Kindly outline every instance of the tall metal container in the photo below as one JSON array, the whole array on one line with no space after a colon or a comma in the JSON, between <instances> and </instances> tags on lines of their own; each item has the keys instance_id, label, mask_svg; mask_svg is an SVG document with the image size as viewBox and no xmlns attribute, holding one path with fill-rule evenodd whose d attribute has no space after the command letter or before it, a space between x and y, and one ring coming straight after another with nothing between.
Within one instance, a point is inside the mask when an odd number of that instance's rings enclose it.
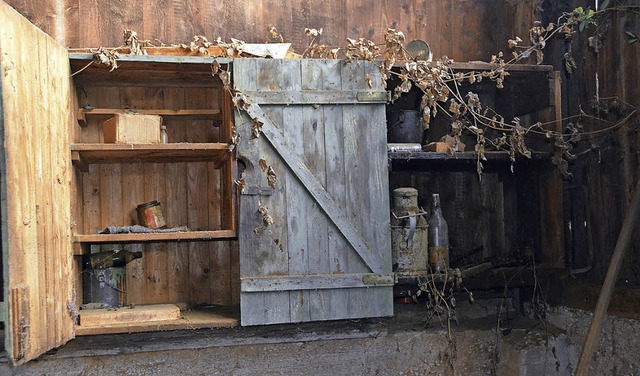
<instances>
[{"instance_id":1,"label":"tall metal container","mask_svg":"<svg viewBox=\"0 0 640 376\"><path fill-rule=\"evenodd\" d=\"M412 274L425 273L427 269L428 257L428 226L427 221L422 212L418 206L418 191L414 188L398 188L393 191L393 214L391 220L392 252L393 271L402 274Z\"/></svg>"},{"instance_id":2,"label":"tall metal container","mask_svg":"<svg viewBox=\"0 0 640 376\"><path fill-rule=\"evenodd\" d=\"M126 297L126 266L101 269L88 269L83 271L83 301L84 305L90 305L94 308L107 308L123 306L127 304Z\"/></svg>"}]
</instances>

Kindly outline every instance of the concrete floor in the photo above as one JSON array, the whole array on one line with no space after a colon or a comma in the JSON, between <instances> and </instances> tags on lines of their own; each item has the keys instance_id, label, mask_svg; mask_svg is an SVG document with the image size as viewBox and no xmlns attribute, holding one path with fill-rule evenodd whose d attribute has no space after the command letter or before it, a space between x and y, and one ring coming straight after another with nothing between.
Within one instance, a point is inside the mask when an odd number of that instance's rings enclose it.
<instances>
[{"instance_id":1,"label":"concrete floor","mask_svg":"<svg viewBox=\"0 0 640 376\"><path fill-rule=\"evenodd\" d=\"M547 322L520 317L502 321L500 330L496 330L497 317L490 317L461 320L453 329L453 341L448 340L447 327L438 323L424 329L424 305L400 305L393 318L266 326L258 327L81 337L72 341L65 346L21 367L11 368L5 360L0 365L0 375L287 375L572 375L590 320L590 314L584 311L559 308L549 310ZM602 339L592 365L593 375L636 375L640 373L640 320L609 318L604 327Z\"/></svg>"}]
</instances>

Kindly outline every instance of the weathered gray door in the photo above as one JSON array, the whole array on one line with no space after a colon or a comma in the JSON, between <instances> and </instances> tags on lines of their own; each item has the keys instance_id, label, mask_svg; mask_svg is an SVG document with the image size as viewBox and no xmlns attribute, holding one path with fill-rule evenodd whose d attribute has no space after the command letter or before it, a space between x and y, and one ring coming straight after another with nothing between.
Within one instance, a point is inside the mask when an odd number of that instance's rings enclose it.
<instances>
[{"instance_id":1,"label":"weathered gray door","mask_svg":"<svg viewBox=\"0 0 640 376\"><path fill-rule=\"evenodd\" d=\"M244 181L240 196L240 227L241 325L248 325L385 316L393 315L389 208L385 116L386 95L376 65L368 62L348 62L337 60L304 60L236 59L233 63L233 80L242 109L236 112L236 125L239 136L238 157L247 166L241 177Z\"/></svg>"}]
</instances>

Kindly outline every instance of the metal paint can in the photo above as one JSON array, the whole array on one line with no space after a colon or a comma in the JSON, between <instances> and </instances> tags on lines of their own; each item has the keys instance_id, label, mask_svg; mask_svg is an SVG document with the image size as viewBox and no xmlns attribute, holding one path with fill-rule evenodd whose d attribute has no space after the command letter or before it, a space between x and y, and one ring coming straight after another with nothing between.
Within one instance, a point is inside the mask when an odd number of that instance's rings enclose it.
<instances>
[{"instance_id":1,"label":"metal paint can","mask_svg":"<svg viewBox=\"0 0 640 376\"><path fill-rule=\"evenodd\" d=\"M413 110L392 110L387 113L387 143L422 143L423 129L421 112Z\"/></svg>"},{"instance_id":2,"label":"metal paint can","mask_svg":"<svg viewBox=\"0 0 640 376\"><path fill-rule=\"evenodd\" d=\"M166 228L166 222L162 210L161 206L159 202L154 200L143 204L138 205L136 208L138 218L140 225L153 229Z\"/></svg>"}]
</instances>

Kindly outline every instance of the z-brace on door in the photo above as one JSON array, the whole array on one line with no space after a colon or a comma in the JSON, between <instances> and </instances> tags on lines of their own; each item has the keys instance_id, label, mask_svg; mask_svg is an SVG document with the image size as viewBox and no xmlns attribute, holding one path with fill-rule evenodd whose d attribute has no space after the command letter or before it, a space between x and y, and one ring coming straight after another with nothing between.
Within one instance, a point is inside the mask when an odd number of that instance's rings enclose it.
<instances>
[{"instance_id":1,"label":"z-brace on door","mask_svg":"<svg viewBox=\"0 0 640 376\"><path fill-rule=\"evenodd\" d=\"M70 110L70 77L68 55L66 50L4 2L0 2L0 18L3 24L0 30L0 90L0 137L2 144L0 159L1 190L3 290L2 316L5 326L5 348L14 365L23 363L65 343L73 337L74 320L67 305L73 306L71 269L72 263L70 185L71 169L69 140Z\"/></svg>"},{"instance_id":2,"label":"z-brace on door","mask_svg":"<svg viewBox=\"0 0 640 376\"><path fill-rule=\"evenodd\" d=\"M337 60L317 60L235 59L232 66L234 85L240 110L236 112L236 123L239 136L238 157L245 169L241 176L240 223L241 324L249 325L386 316L393 315L389 208L385 110L386 96L376 64L368 62L348 62Z\"/></svg>"}]
</instances>

